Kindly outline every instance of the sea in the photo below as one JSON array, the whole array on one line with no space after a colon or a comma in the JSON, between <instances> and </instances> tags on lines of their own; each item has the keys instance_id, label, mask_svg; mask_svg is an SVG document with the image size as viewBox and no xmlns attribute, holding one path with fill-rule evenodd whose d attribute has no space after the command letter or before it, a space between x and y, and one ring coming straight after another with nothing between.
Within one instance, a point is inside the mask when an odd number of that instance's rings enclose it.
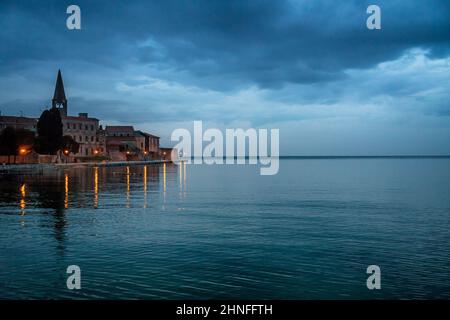
<instances>
[{"instance_id":1,"label":"sea","mask_svg":"<svg viewBox=\"0 0 450 320\"><path fill-rule=\"evenodd\" d=\"M262 176L258 165L204 165L161 163L135 166L48 168L0 171L0 299L318 299L450 299L450 157L292 157L281 159L278 175ZM366 271L370 265L379 267L380 289L369 289L367 282L372 273ZM80 289L70 289L67 283L72 274L69 266L79 266Z\"/></svg>"}]
</instances>

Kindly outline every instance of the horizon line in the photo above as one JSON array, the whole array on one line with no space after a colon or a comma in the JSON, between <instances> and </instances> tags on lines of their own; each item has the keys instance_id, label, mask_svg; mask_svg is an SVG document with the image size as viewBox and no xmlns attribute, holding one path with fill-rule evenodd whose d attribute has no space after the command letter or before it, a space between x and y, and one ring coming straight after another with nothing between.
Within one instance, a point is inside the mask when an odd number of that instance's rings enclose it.
<instances>
[{"instance_id":1,"label":"horizon line","mask_svg":"<svg viewBox=\"0 0 450 320\"><path fill-rule=\"evenodd\" d=\"M450 154L446 155L435 155L429 154L431 155L281 155L277 158L303 158L308 159L308 158L312 159L317 158L450 158ZM247 156L240 157L238 156L228 157L234 159L241 158L249 159L250 158L261 158L260 156L253 157ZM185 159L212 158L216 157L203 157L205 156L198 157L192 156L190 157L180 157L180 159L187 158ZM266 156L262 158L268 157L267 158L273 157L270 155ZM225 159L227 158L225 155L221 158Z\"/></svg>"}]
</instances>

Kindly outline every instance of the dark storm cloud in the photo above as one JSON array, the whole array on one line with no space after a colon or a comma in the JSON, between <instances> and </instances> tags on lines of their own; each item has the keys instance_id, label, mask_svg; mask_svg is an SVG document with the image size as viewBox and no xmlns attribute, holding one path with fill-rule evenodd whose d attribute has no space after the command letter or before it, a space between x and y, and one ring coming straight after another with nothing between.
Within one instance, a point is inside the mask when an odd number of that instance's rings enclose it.
<instances>
[{"instance_id":1,"label":"dark storm cloud","mask_svg":"<svg viewBox=\"0 0 450 320\"><path fill-rule=\"evenodd\" d=\"M450 5L447 0L422 1L305 1L76 1L82 11L82 32L70 32L65 27L65 9L73 2L61 1L7 1L1 3L1 23L0 40L4 44L0 50L3 72L12 71L22 67L25 60L62 60L83 61L122 69L129 63L150 64L158 68L186 72L192 76L189 81L200 86L228 89L239 85L254 84L268 88L278 88L287 83L316 83L338 79L343 76L342 71L349 68L368 68L380 62L396 58L408 48L417 47L429 48L433 56L448 55L450 34ZM368 31L365 25L367 6L373 2L382 7L382 31Z\"/></svg>"},{"instance_id":2,"label":"dark storm cloud","mask_svg":"<svg viewBox=\"0 0 450 320\"><path fill-rule=\"evenodd\" d=\"M62 69L70 115L85 112L102 120L102 124L132 124L141 129L168 137L171 129L188 125L194 120L202 120L218 127L258 126L279 128L282 133L281 144L293 154L342 154L407 153L449 153L450 122L450 71L450 2L446 0L413 1L385 0L381 1L349 0L344 1L304 0L293 1L273 0L167 0L163 1L133 0L0 0L0 109L3 114L38 116L43 108L50 104L57 70ZM71 3L81 6L82 31L69 31L66 27L66 9ZM366 28L368 4L378 4L382 11L382 30L371 31ZM379 148L374 150L371 141L379 141Z\"/></svg>"}]
</instances>

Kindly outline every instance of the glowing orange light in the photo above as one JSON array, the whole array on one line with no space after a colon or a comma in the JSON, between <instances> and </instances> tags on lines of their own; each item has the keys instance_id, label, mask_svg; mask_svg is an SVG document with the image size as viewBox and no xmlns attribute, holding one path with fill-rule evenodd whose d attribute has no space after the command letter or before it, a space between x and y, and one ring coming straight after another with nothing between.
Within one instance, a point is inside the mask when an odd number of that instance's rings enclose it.
<instances>
[{"instance_id":1,"label":"glowing orange light","mask_svg":"<svg viewBox=\"0 0 450 320\"><path fill-rule=\"evenodd\" d=\"M20 186L21 199L20 202L20 207L23 211L26 207L26 203L25 201L26 193L26 185L25 183ZM25 212L22 212L22 216L24 213Z\"/></svg>"},{"instance_id":2,"label":"glowing orange light","mask_svg":"<svg viewBox=\"0 0 450 320\"><path fill-rule=\"evenodd\" d=\"M69 205L69 177L67 173L65 173L65 192L64 207L67 209Z\"/></svg>"},{"instance_id":3,"label":"glowing orange light","mask_svg":"<svg viewBox=\"0 0 450 320\"><path fill-rule=\"evenodd\" d=\"M67 150L64 150L64 154L67 155L69 154L69 150L65 149Z\"/></svg>"},{"instance_id":4,"label":"glowing orange light","mask_svg":"<svg viewBox=\"0 0 450 320\"><path fill-rule=\"evenodd\" d=\"M166 191L166 163L164 163L163 166L163 185L164 195Z\"/></svg>"},{"instance_id":5,"label":"glowing orange light","mask_svg":"<svg viewBox=\"0 0 450 320\"><path fill-rule=\"evenodd\" d=\"M98 150L94 150L94 154L96 155L100 152Z\"/></svg>"},{"instance_id":6,"label":"glowing orange light","mask_svg":"<svg viewBox=\"0 0 450 320\"><path fill-rule=\"evenodd\" d=\"M130 151L128 151L125 153L129 155L130 153Z\"/></svg>"},{"instance_id":7,"label":"glowing orange light","mask_svg":"<svg viewBox=\"0 0 450 320\"><path fill-rule=\"evenodd\" d=\"M99 199L99 180L98 167L95 167L94 174L94 208L96 208L98 207Z\"/></svg>"},{"instance_id":8,"label":"glowing orange light","mask_svg":"<svg viewBox=\"0 0 450 320\"><path fill-rule=\"evenodd\" d=\"M26 196L26 184L22 184L20 188L21 196L24 197Z\"/></svg>"},{"instance_id":9,"label":"glowing orange light","mask_svg":"<svg viewBox=\"0 0 450 320\"><path fill-rule=\"evenodd\" d=\"M19 150L20 155L25 155L27 153L27 149L23 147L22 146Z\"/></svg>"},{"instance_id":10,"label":"glowing orange light","mask_svg":"<svg viewBox=\"0 0 450 320\"><path fill-rule=\"evenodd\" d=\"M149 153L146 151L144 151L144 155L147 155Z\"/></svg>"}]
</instances>

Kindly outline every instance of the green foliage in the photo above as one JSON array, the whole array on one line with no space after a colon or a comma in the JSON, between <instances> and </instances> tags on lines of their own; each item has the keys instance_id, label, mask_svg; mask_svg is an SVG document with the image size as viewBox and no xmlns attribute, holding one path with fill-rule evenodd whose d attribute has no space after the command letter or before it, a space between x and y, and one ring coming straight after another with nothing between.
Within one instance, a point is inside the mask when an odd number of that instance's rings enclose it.
<instances>
[{"instance_id":1,"label":"green foliage","mask_svg":"<svg viewBox=\"0 0 450 320\"><path fill-rule=\"evenodd\" d=\"M19 152L19 148L22 146L29 146L33 145L35 137L33 132L25 129L16 129L12 127L6 127L0 134L0 155L8 155L8 164L10 161L10 156L14 156L14 164L17 156Z\"/></svg>"},{"instance_id":2,"label":"green foliage","mask_svg":"<svg viewBox=\"0 0 450 320\"><path fill-rule=\"evenodd\" d=\"M18 145L20 147L21 145L32 146L34 145L35 139L35 133L29 130L23 129L16 129L16 133Z\"/></svg>"},{"instance_id":3,"label":"green foliage","mask_svg":"<svg viewBox=\"0 0 450 320\"><path fill-rule=\"evenodd\" d=\"M52 109L44 111L41 115L38 121L37 126L38 136L35 145L35 149L38 153L43 154L54 154L63 147L63 125L61 119L60 113L56 108L52 108Z\"/></svg>"},{"instance_id":4,"label":"green foliage","mask_svg":"<svg viewBox=\"0 0 450 320\"><path fill-rule=\"evenodd\" d=\"M18 153L19 147L23 145L28 146L32 146L34 142L35 136L33 132L25 129L17 129L10 127L6 127L0 134L0 155L17 155Z\"/></svg>"},{"instance_id":5,"label":"green foliage","mask_svg":"<svg viewBox=\"0 0 450 320\"><path fill-rule=\"evenodd\" d=\"M7 127L1 132L0 137L0 154L3 155L17 155L18 149L18 137L15 129L11 127Z\"/></svg>"},{"instance_id":6,"label":"green foliage","mask_svg":"<svg viewBox=\"0 0 450 320\"><path fill-rule=\"evenodd\" d=\"M64 136L62 146L63 150L69 150L70 153L74 154L78 153L79 149L79 143L78 143L70 136Z\"/></svg>"}]
</instances>

